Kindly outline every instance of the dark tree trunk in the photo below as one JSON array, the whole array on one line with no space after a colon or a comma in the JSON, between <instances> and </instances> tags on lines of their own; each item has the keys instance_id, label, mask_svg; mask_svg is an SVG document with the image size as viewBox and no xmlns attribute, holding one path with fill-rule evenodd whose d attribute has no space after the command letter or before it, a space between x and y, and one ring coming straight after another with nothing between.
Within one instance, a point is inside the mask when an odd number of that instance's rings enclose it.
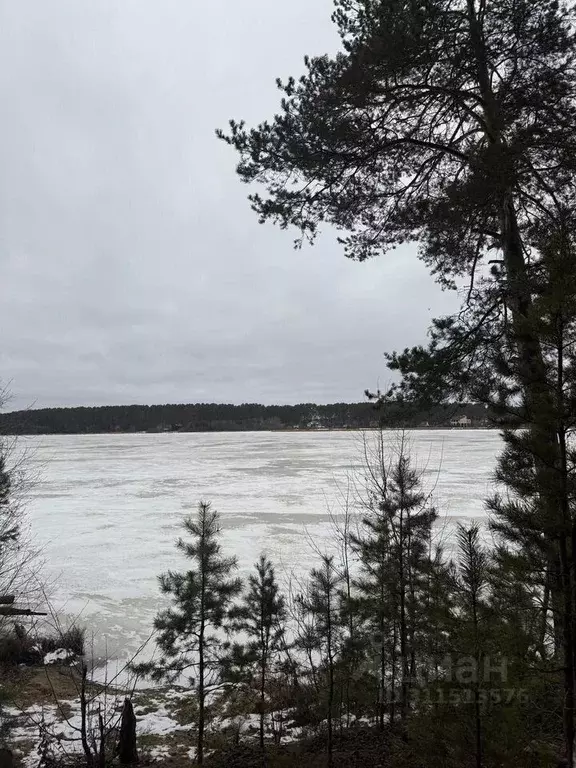
<instances>
[{"instance_id":1,"label":"dark tree trunk","mask_svg":"<svg viewBox=\"0 0 576 768\"><path fill-rule=\"evenodd\" d=\"M551 567L550 562L548 562L545 570L542 602L541 615L541 620L539 638L540 653L543 661L547 658L548 654L546 648L546 639L548 631L548 618L550 609L551 597Z\"/></svg>"},{"instance_id":2,"label":"dark tree trunk","mask_svg":"<svg viewBox=\"0 0 576 768\"><path fill-rule=\"evenodd\" d=\"M261 665L260 690L260 699L259 706L260 710L259 731L259 741L261 750L264 751L265 745L265 702L266 680L266 671L267 663L265 655Z\"/></svg>"},{"instance_id":3,"label":"dark tree trunk","mask_svg":"<svg viewBox=\"0 0 576 768\"><path fill-rule=\"evenodd\" d=\"M136 719L132 703L130 699L126 698L124 702L121 721L118 749L119 762L123 765L128 765L138 763L139 761L137 749L136 730Z\"/></svg>"},{"instance_id":4,"label":"dark tree trunk","mask_svg":"<svg viewBox=\"0 0 576 768\"><path fill-rule=\"evenodd\" d=\"M99 768L105 768L106 764L106 737L104 723L100 708L99 709L98 716L99 738L99 743L98 762Z\"/></svg>"},{"instance_id":5,"label":"dark tree trunk","mask_svg":"<svg viewBox=\"0 0 576 768\"><path fill-rule=\"evenodd\" d=\"M565 668L564 685L564 736L568 768L573 768L575 683L574 678L574 641L573 608L575 601L572 573L573 568L572 553L567 549L562 508L568 501L567 496L550 487L550 480L546 464L562 472L562 461L556 420L551 421L550 414L557 412L546 372L540 340L530 320L532 301L521 234L518 224L513 188L514 180L504 178L499 194L500 202L501 243L506 273L507 301L512 314L511 333L517 349L520 363L519 377L524 392L530 428L542 447L541 452L546 459L534 456L543 502L550 522L556 521L560 540L560 558L561 562L563 651ZM487 140L491 145L503 147L500 129L500 119L489 77L485 42L481 24L477 16L474 0L467 0L471 44L474 52L479 87L483 98ZM494 179L498 181L500 169L491 169Z\"/></svg>"},{"instance_id":6,"label":"dark tree trunk","mask_svg":"<svg viewBox=\"0 0 576 768\"><path fill-rule=\"evenodd\" d=\"M400 509L399 532L399 571L398 575L399 579L399 596L400 620L399 624L400 638L400 662L401 686L400 717L404 735L406 732L406 726L409 676L407 634L406 607L405 541L404 522L404 510Z\"/></svg>"},{"instance_id":7,"label":"dark tree trunk","mask_svg":"<svg viewBox=\"0 0 576 768\"><path fill-rule=\"evenodd\" d=\"M574 723L574 707L575 703L574 690L574 661L573 630L571 568L570 564L566 537L562 536L559 543L564 603L563 645L564 655L564 727L567 768L573 768L574 762L574 738L575 734Z\"/></svg>"},{"instance_id":8,"label":"dark tree trunk","mask_svg":"<svg viewBox=\"0 0 576 768\"><path fill-rule=\"evenodd\" d=\"M204 622L202 621L199 636L199 681L198 686L199 702L198 721L197 748L196 761L199 766L203 765L204 727L205 729L205 678L204 647Z\"/></svg>"},{"instance_id":9,"label":"dark tree trunk","mask_svg":"<svg viewBox=\"0 0 576 768\"><path fill-rule=\"evenodd\" d=\"M87 731L87 698L86 694L87 676L87 668L85 664L82 664L82 676L80 694L81 724L81 741L86 761L88 768L92 768L94 762L94 758L88 742Z\"/></svg>"},{"instance_id":10,"label":"dark tree trunk","mask_svg":"<svg viewBox=\"0 0 576 768\"><path fill-rule=\"evenodd\" d=\"M12 750L5 748L0 748L0 768L13 768L14 764L14 760Z\"/></svg>"},{"instance_id":11,"label":"dark tree trunk","mask_svg":"<svg viewBox=\"0 0 576 768\"><path fill-rule=\"evenodd\" d=\"M332 642L332 628L331 613L332 609L330 595L328 593L327 614L327 646L329 670L328 710L328 717L327 721L328 729L328 768L332 768L333 764L333 724L332 719L334 695L334 664Z\"/></svg>"},{"instance_id":12,"label":"dark tree trunk","mask_svg":"<svg viewBox=\"0 0 576 768\"><path fill-rule=\"evenodd\" d=\"M482 725L480 701L480 680L479 682L481 653L480 652L477 595L473 591L472 596L473 619L474 625L475 643L476 647L475 652L476 669L474 687L474 694L475 710L474 714L475 720L475 759L476 768L482 768Z\"/></svg>"}]
</instances>

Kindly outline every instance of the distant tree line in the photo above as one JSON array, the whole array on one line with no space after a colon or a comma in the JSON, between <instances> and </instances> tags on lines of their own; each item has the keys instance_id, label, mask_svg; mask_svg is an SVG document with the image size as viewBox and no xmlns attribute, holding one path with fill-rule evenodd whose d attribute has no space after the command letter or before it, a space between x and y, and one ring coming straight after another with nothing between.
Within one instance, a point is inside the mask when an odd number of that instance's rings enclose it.
<instances>
[{"instance_id":1,"label":"distant tree line","mask_svg":"<svg viewBox=\"0 0 576 768\"><path fill-rule=\"evenodd\" d=\"M484 406L471 404L456 406L442 406L425 410L405 407L394 403L378 406L371 402L321 405L308 403L295 405L225 404L175 404L58 408L17 411L0 414L0 431L5 434L80 434L122 432L167 432L244 431L323 428L332 429L363 429L389 425L410 427L450 425L450 421L465 414L475 425L485 425L489 417Z\"/></svg>"}]
</instances>

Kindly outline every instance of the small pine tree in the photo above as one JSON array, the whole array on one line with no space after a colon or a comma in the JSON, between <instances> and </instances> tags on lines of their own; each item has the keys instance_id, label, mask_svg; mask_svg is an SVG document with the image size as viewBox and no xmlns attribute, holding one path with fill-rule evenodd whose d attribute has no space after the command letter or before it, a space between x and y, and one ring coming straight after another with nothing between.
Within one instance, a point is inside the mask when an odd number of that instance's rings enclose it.
<instances>
[{"instance_id":1,"label":"small pine tree","mask_svg":"<svg viewBox=\"0 0 576 768\"><path fill-rule=\"evenodd\" d=\"M9 503L11 484L11 479L6 467L6 457L0 454L0 506L4 507Z\"/></svg>"},{"instance_id":2,"label":"small pine tree","mask_svg":"<svg viewBox=\"0 0 576 768\"><path fill-rule=\"evenodd\" d=\"M12 489L12 478L7 466L6 456L4 446L0 446L0 557L4 554L2 550L17 542L20 532L16 511L13 506Z\"/></svg>"},{"instance_id":3,"label":"small pine tree","mask_svg":"<svg viewBox=\"0 0 576 768\"><path fill-rule=\"evenodd\" d=\"M172 606L157 615L154 626L158 632L157 643L162 653L160 661L140 666L139 671L149 674L156 680L176 680L193 670L196 676L189 676L190 682L196 685L198 694L197 745L196 761L201 766L203 762L205 721L205 707L207 688L218 680L220 672L220 653L223 640L214 630L222 629L227 622L232 601L242 590L242 580L231 576L237 566L236 559L225 557L221 554L219 516L209 503L199 502L196 518L190 517L183 522L190 539L178 539L177 548L195 565L184 573L171 571L159 576L161 591L172 598Z\"/></svg>"},{"instance_id":4,"label":"small pine tree","mask_svg":"<svg viewBox=\"0 0 576 768\"><path fill-rule=\"evenodd\" d=\"M342 631L341 600L342 576L335 565L333 556L323 555L320 568L311 571L307 592L299 598L301 605L314 619L316 641L327 675L327 751L329 768L333 765L333 720L336 662L340 650Z\"/></svg>"},{"instance_id":5,"label":"small pine tree","mask_svg":"<svg viewBox=\"0 0 576 768\"><path fill-rule=\"evenodd\" d=\"M480 530L476 523L468 528L458 525L457 538L459 561L456 571L455 588L458 610L458 624L468 638L475 664L475 672L473 682L474 706L475 756L476 768L482 768L483 760L483 743L481 701L480 691L481 687L479 677L485 651L486 626L482 621L486 614L484 601L489 583L489 560L480 540Z\"/></svg>"},{"instance_id":6,"label":"small pine tree","mask_svg":"<svg viewBox=\"0 0 576 768\"><path fill-rule=\"evenodd\" d=\"M406 440L401 436L396 458L387 463L383 436L381 432L376 438L376 448L367 452L367 498L360 536L352 537L360 562L360 572L355 583L365 628L377 642L371 647L379 662L379 697L378 718L381 730L384 726L386 691L390 687L390 722L395 718L395 701L398 697L401 722L406 723L411 680L416 674L418 649L423 645L422 634L428 631L420 618L425 604L431 569L431 528L438 514L429 504L418 473L411 464Z\"/></svg>"},{"instance_id":7,"label":"small pine tree","mask_svg":"<svg viewBox=\"0 0 576 768\"><path fill-rule=\"evenodd\" d=\"M231 612L232 630L246 634L248 639L245 650L246 656L252 662L250 666L256 671L256 682L259 698L259 736L260 746L264 751L265 741L265 728L266 696L269 674L278 655L285 648L285 625L287 614L285 600L280 593L273 565L263 553L255 565L255 572L249 576L248 587L241 604ZM234 655L238 655L237 648Z\"/></svg>"},{"instance_id":8,"label":"small pine tree","mask_svg":"<svg viewBox=\"0 0 576 768\"><path fill-rule=\"evenodd\" d=\"M362 535L353 539L360 561L360 573L353 583L357 593L356 606L357 611L362 620L362 627L370 661L377 662L377 671L374 667L378 682L378 692L376 698L377 719L380 729L384 730L388 684L390 680L392 687L390 719L394 720L395 651L392 640L392 608L391 604L392 576L390 565L391 534L387 519L379 515L368 515L364 517Z\"/></svg>"}]
</instances>

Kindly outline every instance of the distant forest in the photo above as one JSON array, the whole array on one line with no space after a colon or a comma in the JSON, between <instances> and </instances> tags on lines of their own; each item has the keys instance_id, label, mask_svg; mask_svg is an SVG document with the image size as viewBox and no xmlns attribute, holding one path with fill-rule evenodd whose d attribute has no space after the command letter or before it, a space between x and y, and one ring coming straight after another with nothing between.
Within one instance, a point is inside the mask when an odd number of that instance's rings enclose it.
<instances>
[{"instance_id":1,"label":"distant forest","mask_svg":"<svg viewBox=\"0 0 576 768\"><path fill-rule=\"evenodd\" d=\"M5 434L84 434L95 433L244 431L297 429L360 429L381 426L429 427L451 426L458 419L464 419L462 426L482 427L490 426L485 406L472 404L438 407L425 411L409 410L396 405L378 407L369 402L357 403L279 405L241 404L186 404L142 405L33 409L0 414L0 431Z\"/></svg>"}]
</instances>

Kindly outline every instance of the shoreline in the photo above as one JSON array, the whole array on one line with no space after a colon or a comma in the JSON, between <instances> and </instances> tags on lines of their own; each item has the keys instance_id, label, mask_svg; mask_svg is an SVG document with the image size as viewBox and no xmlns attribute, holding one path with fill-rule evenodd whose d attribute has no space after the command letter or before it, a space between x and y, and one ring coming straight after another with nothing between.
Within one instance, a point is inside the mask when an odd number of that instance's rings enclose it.
<instances>
[{"instance_id":1,"label":"shoreline","mask_svg":"<svg viewBox=\"0 0 576 768\"><path fill-rule=\"evenodd\" d=\"M501 430L502 426L471 426L463 427L441 426L424 426L418 427L396 426L388 427L345 427L303 428L251 429L178 430L158 431L147 430L139 431L105 431L83 432L33 432L3 433L3 437L34 437L57 436L61 437L72 436L99 436L106 435L115 436L140 435L214 434L283 433L318 433L341 432L372 432L380 430L387 432L410 431L418 431L483 432Z\"/></svg>"}]
</instances>

